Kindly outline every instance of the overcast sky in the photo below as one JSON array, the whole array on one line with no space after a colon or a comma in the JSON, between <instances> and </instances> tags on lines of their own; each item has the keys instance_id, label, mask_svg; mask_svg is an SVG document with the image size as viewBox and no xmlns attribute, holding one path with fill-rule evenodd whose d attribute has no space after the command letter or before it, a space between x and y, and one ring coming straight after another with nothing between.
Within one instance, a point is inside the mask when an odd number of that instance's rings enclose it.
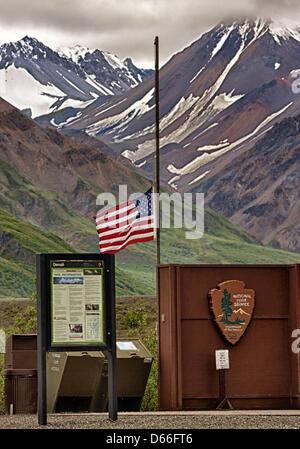
<instances>
[{"instance_id":1,"label":"overcast sky","mask_svg":"<svg viewBox=\"0 0 300 449\"><path fill-rule=\"evenodd\" d=\"M2 0L0 14L0 44L18 40L26 35L35 37L51 47L80 45L109 51L117 55L121 58L131 57L136 65L144 67L154 67L154 53L153 42L156 35L160 37L160 61L161 65L169 59L172 55L185 47L217 23L229 17L270 17L294 24L300 21L300 0L294 0L10 0L6 1Z\"/></svg>"}]
</instances>

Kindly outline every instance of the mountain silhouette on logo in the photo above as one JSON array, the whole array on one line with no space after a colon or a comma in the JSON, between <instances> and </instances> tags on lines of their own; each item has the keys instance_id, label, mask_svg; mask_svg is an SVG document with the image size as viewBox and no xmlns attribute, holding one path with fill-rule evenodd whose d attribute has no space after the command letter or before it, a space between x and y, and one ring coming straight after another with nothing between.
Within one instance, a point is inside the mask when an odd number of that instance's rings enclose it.
<instances>
[{"instance_id":1,"label":"mountain silhouette on logo","mask_svg":"<svg viewBox=\"0 0 300 449\"><path fill-rule=\"evenodd\" d=\"M249 316L250 314L246 312L241 308L240 308L236 310L233 310L234 315L235 314L240 313L242 315L247 315Z\"/></svg>"}]
</instances>

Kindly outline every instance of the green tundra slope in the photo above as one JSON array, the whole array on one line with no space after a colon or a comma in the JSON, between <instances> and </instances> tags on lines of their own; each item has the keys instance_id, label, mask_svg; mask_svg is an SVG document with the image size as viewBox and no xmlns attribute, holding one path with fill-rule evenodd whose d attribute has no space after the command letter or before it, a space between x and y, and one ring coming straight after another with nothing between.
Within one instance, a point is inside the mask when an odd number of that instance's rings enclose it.
<instances>
[{"instance_id":1,"label":"green tundra slope","mask_svg":"<svg viewBox=\"0 0 300 449\"><path fill-rule=\"evenodd\" d=\"M16 217L0 208L0 297L26 297L32 294L35 289L35 254L44 252L51 253L68 253L77 252L77 250L71 246L64 240L54 234L47 232ZM117 294L121 295L133 293L141 294L151 290L141 282L137 282L131 275L116 267L116 272Z\"/></svg>"},{"instance_id":2,"label":"green tundra slope","mask_svg":"<svg viewBox=\"0 0 300 449\"><path fill-rule=\"evenodd\" d=\"M35 253L42 252L74 252L75 250L63 240L55 235L44 231L37 227L23 221L17 218L8 212L0 208L0 296L4 297L9 296L26 296L34 291L35 261Z\"/></svg>"},{"instance_id":3,"label":"green tundra slope","mask_svg":"<svg viewBox=\"0 0 300 449\"><path fill-rule=\"evenodd\" d=\"M237 229L217 213L207 210L205 214L205 234L200 240L185 240L184 231L179 229L163 229L161 233L161 263L250 263L258 264L296 263L300 255L266 247L256 243L252 238ZM85 248L76 248L54 234L47 232L16 217L0 208L0 297L22 297L30 295L35 289L34 281L35 273L35 254L42 252L98 252L98 242L97 234L85 234L86 242ZM131 245L123 251L116 255L116 282L118 295L151 294L155 293L155 274L156 252L155 241ZM84 240L82 235L79 241L81 246Z\"/></svg>"}]
</instances>

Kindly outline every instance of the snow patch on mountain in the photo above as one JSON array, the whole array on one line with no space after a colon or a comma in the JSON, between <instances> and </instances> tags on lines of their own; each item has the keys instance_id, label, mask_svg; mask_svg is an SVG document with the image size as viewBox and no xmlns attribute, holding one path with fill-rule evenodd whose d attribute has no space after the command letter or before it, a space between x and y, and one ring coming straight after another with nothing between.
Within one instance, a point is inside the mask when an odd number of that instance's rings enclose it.
<instances>
[{"instance_id":1,"label":"snow patch on mountain","mask_svg":"<svg viewBox=\"0 0 300 449\"><path fill-rule=\"evenodd\" d=\"M214 152L212 153L208 153L206 152L196 158L184 166L180 168L176 168L173 164L169 164L166 169L171 173L176 174L182 176L193 173L202 166L210 162L231 149L231 148L228 147Z\"/></svg>"},{"instance_id":2,"label":"snow patch on mountain","mask_svg":"<svg viewBox=\"0 0 300 449\"><path fill-rule=\"evenodd\" d=\"M212 128L213 128L219 124L218 122L215 122L213 123L199 133L195 135L189 143L183 145L183 148L190 146L193 142L193 141L197 139L202 135L203 135Z\"/></svg>"},{"instance_id":3,"label":"snow patch on mountain","mask_svg":"<svg viewBox=\"0 0 300 449\"><path fill-rule=\"evenodd\" d=\"M190 182L189 181L189 185L191 185L199 181L204 178L207 174L209 174L211 170L208 170L206 171L200 175Z\"/></svg>"},{"instance_id":4,"label":"snow patch on mountain","mask_svg":"<svg viewBox=\"0 0 300 449\"><path fill-rule=\"evenodd\" d=\"M215 47L211 54L209 61L221 50L227 39L231 33L234 27L234 25L233 25L226 30L221 38Z\"/></svg>"},{"instance_id":5,"label":"snow patch on mountain","mask_svg":"<svg viewBox=\"0 0 300 449\"><path fill-rule=\"evenodd\" d=\"M87 127L86 131L90 136L94 136L98 133L104 129L115 125L114 129L126 129L129 123L136 117L145 113L154 107L154 105L150 107L148 104L152 98L154 91L154 87L147 92L144 97L134 103L129 107L122 112L113 116L110 116L95 123Z\"/></svg>"},{"instance_id":6,"label":"snow patch on mountain","mask_svg":"<svg viewBox=\"0 0 300 449\"><path fill-rule=\"evenodd\" d=\"M230 144L226 143L224 148L218 150L210 153L205 152L201 155L197 157L190 162L184 166L180 168L176 168L173 164L168 164L167 169L170 173L182 176L193 173L201 167L212 161L222 155L242 144L256 134L269 123L291 106L294 102L291 102L285 106L281 109L271 114L267 117L249 134L238 139L234 142ZM198 149L198 151L203 151L204 147Z\"/></svg>"},{"instance_id":7,"label":"snow patch on mountain","mask_svg":"<svg viewBox=\"0 0 300 449\"><path fill-rule=\"evenodd\" d=\"M283 22L277 21L273 21L268 24L270 33L278 44L281 45L281 40L287 40L291 38L299 42L300 42L300 28L296 29L285 25Z\"/></svg>"},{"instance_id":8,"label":"snow patch on mountain","mask_svg":"<svg viewBox=\"0 0 300 449\"><path fill-rule=\"evenodd\" d=\"M205 71L206 65L200 68L200 69L196 74L190 81L190 83L193 83L194 80L198 78L198 77L202 72L204 69Z\"/></svg>"},{"instance_id":9,"label":"snow patch on mountain","mask_svg":"<svg viewBox=\"0 0 300 449\"><path fill-rule=\"evenodd\" d=\"M220 144L212 145L205 145L201 147L197 148L197 150L195 151L201 152L205 151L216 150L224 147L229 145L228 140L229 139L225 139L225 140L219 143Z\"/></svg>"},{"instance_id":10,"label":"snow patch on mountain","mask_svg":"<svg viewBox=\"0 0 300 449\"><path fill-rule=\"evenodd\" d=\"M121 60L115 55L109 52L105 51L104 50L103 54L109 65L115 69L120 69L120 70L124 69L126 70L129 68L124 64L125 63Z\"/></svg>"},{"instance_id":11,"label":"snow patch on mountain","mask_svg":"<svg viewBox=\"0 0 300 449\"><path fill-rule=\"evenodd\" d=\"M168 126L169 126L176 120L194 106L194 105L199 99L199 97L195 96L192 95L194 94L190 94L187 98L182 97L178 102L171 110L171 111L162 118L160 122L160 129L163 130Z\"/></svg>"},{"instance_id":12,"label":"snow patch on mountain","mask_svg":"<svg viewBox=\"0 0 300 449\"><path fill-rule=\"evenodd\" d=\"M96 79L95 75L87 75L86 80L91 86L98 90L104 95L114 95L114 94L113 90L108 88L102 84L96 81Z\"/></svg>"},{"instance_id":13,"label":"snow patch on mountain","mask_svg":"<svg viewBox=\"0 0 300 449\"><path fill-rule=\"evenodd\" d=\"M244 94L234 95L233 96L234 89L229 93L223 93L216 96L215 97L211 103L212 106L214 110L221 111L225 109L233 104L240 99L244 97Z\"/></svg>"},{"instance_id":14,"label":"snow patch on mountain","mask_svg":"<svg viewBox=\"0 0 300 449\"><path fill-rule=\"evenodd\" d=\"M37 81L23 68L17 68L13 65L6 69L3 76L5 80L5 89L2 93L2 97L7 101L21 110L27 109L29 105L32 112L32 116L35 117L43 114L53 108L53 104L59 99L64 98L66 94L50 83L43 85Z\"/></svg>"},{"instance_id":15,"label":"snow patch on mountain","mask_svg":"<svg viewBox=\"0 0 300 449\"><path fill-rule=\"evenodd\" d=\"M79 59L85 57L87 53L88 53L95 50L90 50L89 48L78 45L71 47L58 47L54 49L59 55L59 56L64 57L68 59L70 59L76 63L78 63Z\"/></svg>"}]
</instances>

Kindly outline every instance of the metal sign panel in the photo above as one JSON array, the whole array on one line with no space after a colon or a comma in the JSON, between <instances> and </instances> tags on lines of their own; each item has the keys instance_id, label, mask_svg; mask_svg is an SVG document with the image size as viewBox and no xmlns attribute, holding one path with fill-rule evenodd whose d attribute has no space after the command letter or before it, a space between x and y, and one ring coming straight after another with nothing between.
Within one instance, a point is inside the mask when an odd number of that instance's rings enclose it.
<instances>
[{"instance_id":1,"label":"metal sign panel","mask_svg":"<svg viewBox=\"0 0 300 449\"><path fill-rule=\"evenodd\" d=\"M229 369L229 351L227 350L215 350L216 368L217 370L228 369Z\"/></svg>"},{"instance_id":2,"label":"metal sign panel","mask_svg":"<svg viewBox=\"0 0 300 449\"><path fill-rule=\"evenodd\" d=\"M76 344L86 344L84 345L96 344L105 345L105 338L104 327L105 323L104 310L104 262L97 260L83 261L65 260L57 261L50 261L51 281L51 345Z\"/></svg>"}]
</instances>

